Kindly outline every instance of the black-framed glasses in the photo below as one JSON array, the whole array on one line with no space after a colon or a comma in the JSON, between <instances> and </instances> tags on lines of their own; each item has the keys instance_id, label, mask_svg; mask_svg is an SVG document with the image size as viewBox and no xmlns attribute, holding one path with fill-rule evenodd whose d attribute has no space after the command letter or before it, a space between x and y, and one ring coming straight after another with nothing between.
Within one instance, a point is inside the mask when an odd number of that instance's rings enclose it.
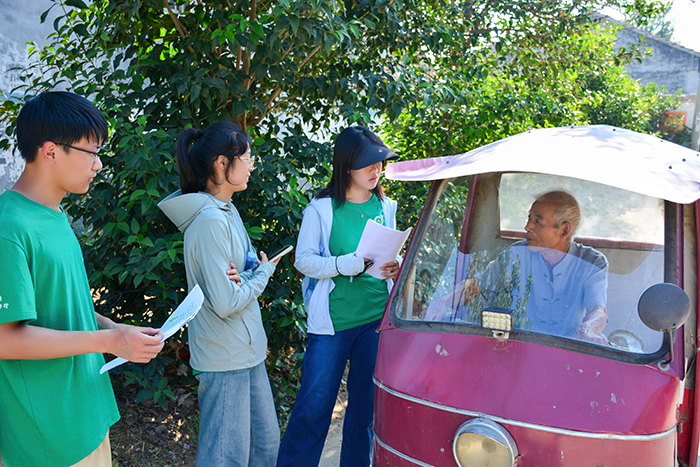
<instances>
[{"instance_id":1,"label":"black-framed glasses","mask_svg":"<svg viewBox=\"0 0 700 467\"><path fill-rule=\"evenodd\" d=\"M76 150L87 153L93 156L93 165L101 155L99 152L96 152L81 148L66 144L60 144L63 146Z\"/></svg>"}]
</instances>

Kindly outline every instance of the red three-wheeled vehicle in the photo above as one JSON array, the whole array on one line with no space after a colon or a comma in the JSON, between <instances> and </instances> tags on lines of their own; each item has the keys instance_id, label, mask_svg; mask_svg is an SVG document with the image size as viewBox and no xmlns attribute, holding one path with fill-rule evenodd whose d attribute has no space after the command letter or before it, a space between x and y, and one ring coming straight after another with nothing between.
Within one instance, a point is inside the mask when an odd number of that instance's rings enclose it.
<instances>
[{"instance_id":1,"label":"red three-wheeled vehicle","mask_svg":"<svg viewBox=\"0 0 700 467\"><path fill-rule=\"evenodd\" d=\"M695 388L698 341L697 315L700 153L651 136L603 125L540 129L519 134L460 155L388 164L386 177L407 182L433 181L380 327L381 335L375 377L375 408L372 462L374 466L549 467L668 467L697 464L700 431ZM566 192L578 202L580 219L568 251L553 262L531 242L538 214L533 203L544 193ZM590 325L591 309L598 310L598 327Z\"/></svg>"}]
</instances>

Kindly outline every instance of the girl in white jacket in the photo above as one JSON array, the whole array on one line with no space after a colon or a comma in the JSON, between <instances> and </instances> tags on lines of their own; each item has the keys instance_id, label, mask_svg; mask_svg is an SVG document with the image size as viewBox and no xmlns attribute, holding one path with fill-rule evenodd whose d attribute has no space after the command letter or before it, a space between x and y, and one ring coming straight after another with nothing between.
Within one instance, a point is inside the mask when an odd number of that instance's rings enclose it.
<instances>
[{"instance_id":1,"label":"girl in white jacket","mask_svg":"<svg viewBox=\"0 0 700 467\"><path fill-rule=\"evenodd\" d=\"M367 221L371 219L390 228L395 228L396 202L386 197L378 180L387 160L397 158L373 132L360 126L352 126L339 133L334 147L333 173L329 184L306 207L297 243L295 267L305 276L301 285L308 317L308 343L303 362L301 386L282 441L277 466L313 467L318 465L346 363L350 360L350 368L347 382L349 397L344 420L340 467L369 466L374 392L372 377L375 366L379 335L376 331L399 267L398 259L382 265L384 281L363 273L369 261L354 254Z\"/></svg>"}]
</instances>

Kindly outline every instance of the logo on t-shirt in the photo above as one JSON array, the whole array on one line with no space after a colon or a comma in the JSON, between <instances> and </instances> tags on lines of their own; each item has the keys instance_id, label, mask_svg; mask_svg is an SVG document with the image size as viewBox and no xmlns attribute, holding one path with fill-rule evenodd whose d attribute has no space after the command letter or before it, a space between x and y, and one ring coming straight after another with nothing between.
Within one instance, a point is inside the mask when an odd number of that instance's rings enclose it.
<instances>
[{"instance_id":1,"label":"logo on t-shirt","mask_svg":"<svg viewBox=\"0 0 700 467\"><path fill-rule=\"evenodd\" d=\"M385 225L384 218L383 214L378 214L373 220L377 223L383 226Z\"/></svg>"}]
</instances>

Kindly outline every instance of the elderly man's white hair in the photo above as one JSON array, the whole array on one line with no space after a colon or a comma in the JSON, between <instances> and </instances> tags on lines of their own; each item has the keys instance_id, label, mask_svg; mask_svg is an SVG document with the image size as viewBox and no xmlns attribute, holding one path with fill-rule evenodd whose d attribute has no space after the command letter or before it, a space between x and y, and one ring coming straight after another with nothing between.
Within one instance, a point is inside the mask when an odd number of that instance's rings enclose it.
<instances>
[{"instance_id":1,"label":"elderly man's white hair","mask_svg":"<svg viewBox=\"0 0 700 467\"><path fill-rule=\"evenodd\" d=\"M536 198L535 203L552 203L556 206L554 214L555 222L555 227L557 228L563 223L568 221L571 225L571 233L569 239L571 240L578 229L580 223L581 217L579 205L575 198L569 193L563 190L555 190L542 194Z\"/></svg>"}]
</instances>

